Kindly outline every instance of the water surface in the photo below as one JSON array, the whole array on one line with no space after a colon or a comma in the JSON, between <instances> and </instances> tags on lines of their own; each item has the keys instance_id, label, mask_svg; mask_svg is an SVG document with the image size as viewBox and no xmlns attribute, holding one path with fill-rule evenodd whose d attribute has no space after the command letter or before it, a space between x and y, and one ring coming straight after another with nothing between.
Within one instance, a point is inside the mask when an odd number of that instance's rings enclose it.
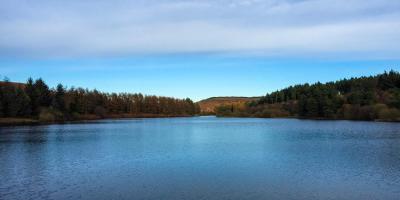
<instances>
[{"instance_id":1,"label":"water surface","mask_svg":"<svg viewBox=\"0 0 400 200\"><path fill-rule=\"evenodd\" d=\"M339 121L322 121L287 119L256 119L198 117L192 118L109 120L103 120L85 124L75 124L21 127L0 128L0 199L188 199L383 199L387 200L400 198L400 123L388 123Z\"/></svg>"}]
</instances>

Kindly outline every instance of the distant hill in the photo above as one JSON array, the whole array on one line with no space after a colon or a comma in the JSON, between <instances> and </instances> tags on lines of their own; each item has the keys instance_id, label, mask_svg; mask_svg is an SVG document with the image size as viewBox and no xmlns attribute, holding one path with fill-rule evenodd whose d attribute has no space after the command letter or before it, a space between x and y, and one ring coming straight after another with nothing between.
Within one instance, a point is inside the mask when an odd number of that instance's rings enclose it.
<instances>
[{"instance_id":1,"label":"distant hill","mask_svg":"<svg viewBox=\"0 0 400 200\"><path fill-rule=\"evenodd\" d=\"M16 82L10 82L0 81L0 86L4 86L8 85L15 86L13 87L25 88L25 84Z\"/></svg>"},{"instance_id":2,"label":"distant hill","mask_svg":"<svg viewBox=\"0 0 400 200\"><path fill-rule=\"evenodd\" d=\"M236 106L244 104L251 101L257 101L261 98L259 97L210 97L212 98L205 99L198 102L200 109L202 113L215 113L215 108L219 106L226 105L234 105Z\"/></svg>"}]
</instances>

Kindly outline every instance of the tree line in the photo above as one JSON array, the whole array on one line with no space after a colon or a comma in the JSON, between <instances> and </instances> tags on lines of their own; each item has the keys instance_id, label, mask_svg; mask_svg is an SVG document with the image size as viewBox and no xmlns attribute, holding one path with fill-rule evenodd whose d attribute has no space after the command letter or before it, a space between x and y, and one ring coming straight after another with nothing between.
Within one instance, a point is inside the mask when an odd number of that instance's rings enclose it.
<instances>
[{"instance_id":1,"label":"tree line","mask_svg":"<svg viewBox=\"0 0 400 200\"><path fill-rule=\"evenodd\" d=\"M275 117L289 117L310 118L333 119L368 120L375 120L400 121L400 73L396 71L392 70L375 76L367 76L356 78L345 79L334 82L295 85L265 95L258 100L241 106L227 105L216 108L217 115L224 116L234 116Z\"/></svg>"},{"instance_id":2,"label":"tree line","mask_svg":"<svg viewBox=\"0 0 400 200\"><path fill-rule=\"evenodd\" d=\"M30 77L25 84L20 84L12 83L6 80L0 84L0 117L15 118L35 118L44 121L56 121L80 119L91 118L101 118L113 116L117 117L154 116L191 116L199 113L201 108L189 98L181 99L150 95L143 95L140 93L109 93L101 92L95 89L91 90L73 87L69 88L64 87L62 84L58 84L56 88L51 88L41 79L34 80Z\"/></svg>"}]
</instances>

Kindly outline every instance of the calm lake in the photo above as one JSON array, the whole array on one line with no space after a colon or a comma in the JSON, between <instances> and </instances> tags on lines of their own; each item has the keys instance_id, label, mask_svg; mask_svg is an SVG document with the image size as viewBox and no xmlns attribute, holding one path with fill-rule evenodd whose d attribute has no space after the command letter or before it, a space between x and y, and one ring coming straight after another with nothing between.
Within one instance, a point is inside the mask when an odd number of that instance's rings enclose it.
<instances>
[{"instance_id":1,"label":"calm lake","mask_svg":"<svg viewBox=\"0 0 400 200\"><path fill-rule=\"evenodd\" d=\"M345 121L322 121L287 119L264 119L195 117L191 118L108 120L96 121L84 124L49 125L41 126L0 128L0 199L150 199L344 199L400 199L400 123L357 122Z\"/></svg>"}]
</instances>

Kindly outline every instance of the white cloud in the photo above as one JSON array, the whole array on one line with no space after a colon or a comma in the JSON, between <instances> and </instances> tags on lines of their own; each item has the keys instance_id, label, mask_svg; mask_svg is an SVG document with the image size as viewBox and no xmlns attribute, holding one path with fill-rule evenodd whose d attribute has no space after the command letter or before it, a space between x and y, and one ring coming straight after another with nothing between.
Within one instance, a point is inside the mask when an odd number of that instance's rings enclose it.
<instances>
[{"instance_id":1,"label":"white cloud","mask_svg":"<svg viewBox=\"0 0 400 200\"><path fill-rule=\"evenodd\" d=\"M64 56L68 57L81 56L105 56L137 54L203 52L234 53L256 52L268 55L276 55L313 56L317 54L330 54L334 56L340 54L374 57L390 57L399 58L400 46L396 45L400 40L400 2L396 0L311 0L307 1L247 0L194 0L188 1L166 0L130 1L125 0L109 1L59 1L39 0L34 2L18 0L3 0L0 9L0 54L16 56Z\"/></svg>"}]
</instances>

